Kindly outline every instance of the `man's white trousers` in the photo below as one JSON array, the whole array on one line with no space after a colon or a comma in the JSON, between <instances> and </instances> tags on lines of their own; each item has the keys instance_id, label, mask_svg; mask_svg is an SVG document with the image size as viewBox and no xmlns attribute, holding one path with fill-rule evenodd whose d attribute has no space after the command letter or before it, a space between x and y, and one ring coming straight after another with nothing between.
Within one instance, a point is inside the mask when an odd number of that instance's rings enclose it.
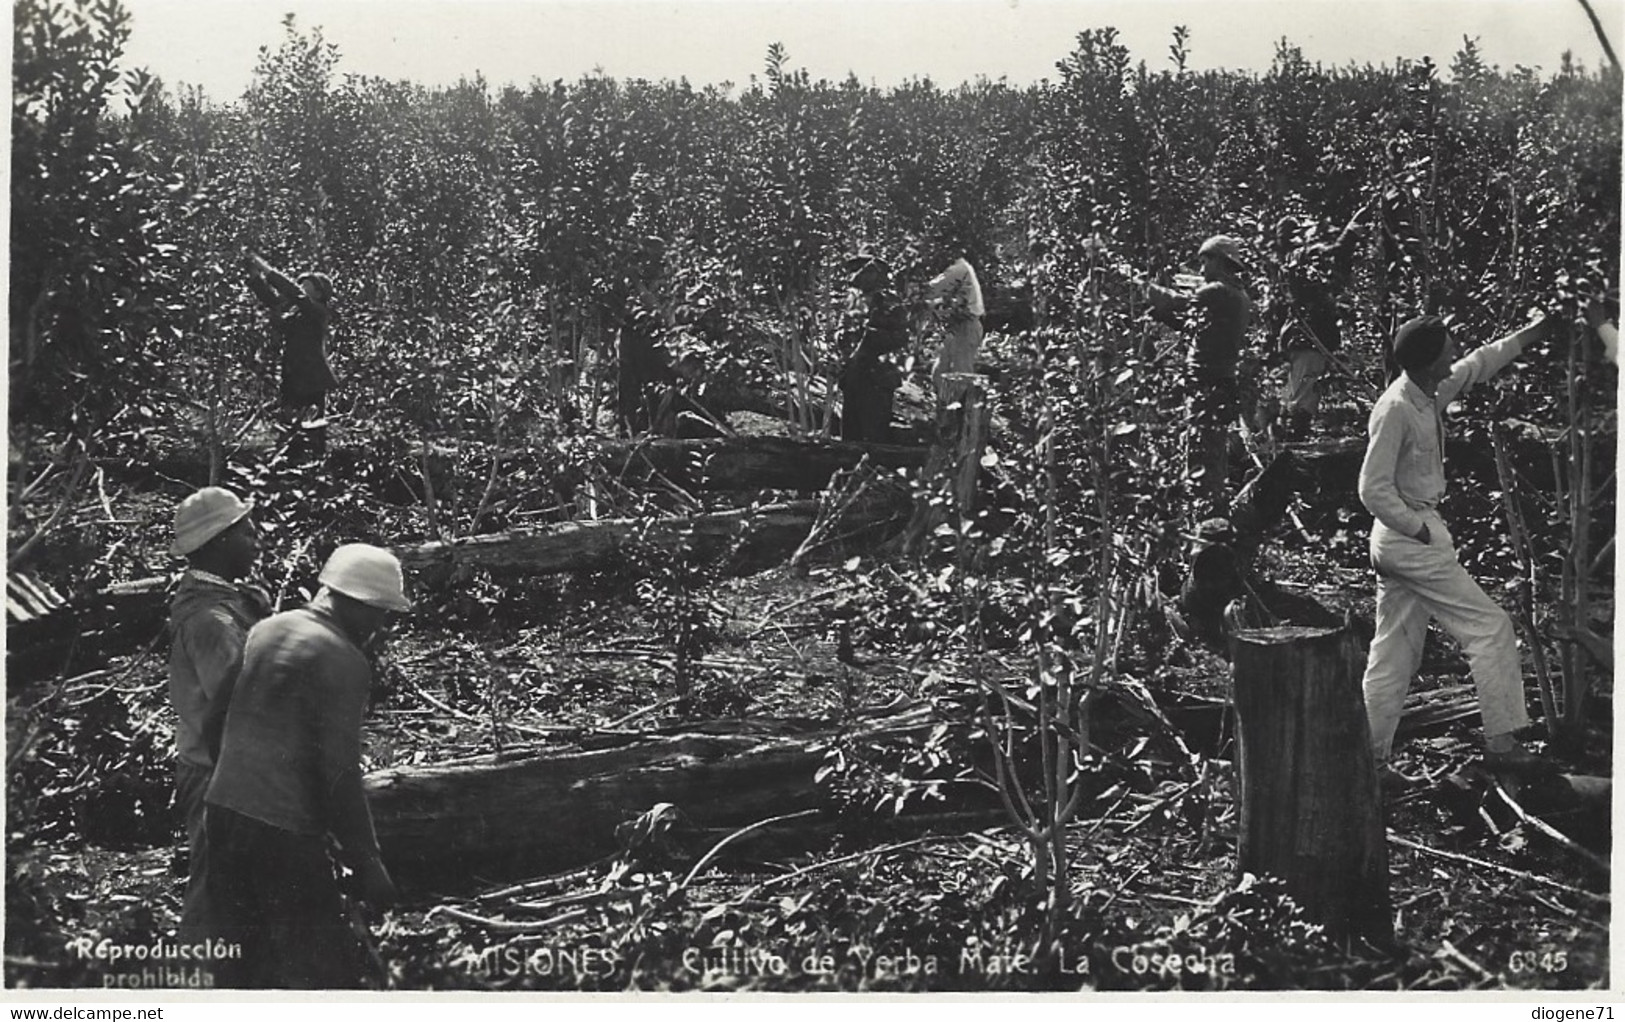
<instances>
[{"instance_id":1,"label":"man's white trousers","mask_svg":"<svg viewBox=\"0 0 1625 1022\"><path fill-rule=\"evenodd\" d=\"M1421 661L1429 620L1436 620L1459 642L1467 656L1476 685L1486 736L1512 732L1529 724L1514 629L1510 617L1475 582L1459 562L1447 527L1435 511L1422 511L1432 537L1427 545L1376 522L1369 547L1378 575L1376 627L1363 682L1375 758L1380 762L1388 760L1408 689Z\"/></svg>"}]
</instances>

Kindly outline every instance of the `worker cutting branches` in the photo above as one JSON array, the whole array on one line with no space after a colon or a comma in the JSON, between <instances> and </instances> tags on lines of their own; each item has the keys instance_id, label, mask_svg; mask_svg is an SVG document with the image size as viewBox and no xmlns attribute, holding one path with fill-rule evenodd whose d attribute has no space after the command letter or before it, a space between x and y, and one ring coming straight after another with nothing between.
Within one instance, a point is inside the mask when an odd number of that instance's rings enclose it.
<instances>
[{"instance_id":1,"label":"worker cutting branches","mask_svg":"<svg viewBox=\"0 0 1625 1022\"><path fill-rule=\"evenodd\" d=\"M1154 316L1167 324L1184 327L1191 339L1187 353L1188 473L1200 509L1197 520L1223 513L1227 500L1230 435L1242 409L1237 370L1253 314L1252 301L1240 276L1248 269L1239 240L1219 234L1204 241L1197 252L1202 283L1190 291L1149 284L1144 288Z\"/></svg>"}]
</instances>

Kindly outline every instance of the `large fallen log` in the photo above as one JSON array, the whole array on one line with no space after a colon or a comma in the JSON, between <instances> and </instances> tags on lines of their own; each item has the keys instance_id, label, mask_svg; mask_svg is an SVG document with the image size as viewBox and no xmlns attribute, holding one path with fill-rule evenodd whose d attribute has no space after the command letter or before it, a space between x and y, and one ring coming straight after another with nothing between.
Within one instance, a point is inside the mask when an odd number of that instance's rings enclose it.
<instances>
[{"instance_id":1,"label":"large fallen log","mask_svg":"<svg viewBox=\"0 0 1625 1022\"><path fill-rule=\"evenodd\" d=\"M683 552L700 559L726 557L728 567L743 573L783 561L803 543L816 521L820 501L807 500L666 519L614 519L566 523L546 528L477 536L395 549L404 567L421 571L472 565L497 572L539 574L591 570L611 565L616 557L641 546L669 553ZM908 514L908 503L888 496L865 501L850 508L844 521L843 538L855 543L884 533Z\"/></svg>"},{"instance_id":2,"label":"large fallen log","mask_svg":"<svg viewBox=\"0 0 1625 1022\"><path fill-rule=\"evenodd\" d=\"M1313 481L1316 495L1353 495L1356 490L1359 472L1368 440L1363 430L1357 435L1323 438L1284 446ZM1518 420L1506 422L1508 450L1522 485L1534 491L1549 491L1555 484L1552 465L1552 453L1561 442L1561 434ZM1451 463L1452 477L1473 480L1492 490L1497 484L1495 460L1490 444L1457 439L1451 442L1447 453Z\"/></svg>"},{"instance_id":3,"label":"large fallen log","mask_svg":"<svg viewBox=\"0 0 1625 1022\"><path fill-rule=\"evenodd\" d=\"M766 436L692 440L661 439L604 443L599 460L611 474L630 482L646 482L656 474L688 490L741 490L768 489L822 492L837 471L854 469L867 455L871 465L882 468L918 468L926 463L927 451L924 447L854 443Z\"/></svg>"},{"instance_id":4,"label":"large fallen log","mask_svg":"<svg viewBox=\"0 0 1625 1022\"><path fill-rule=\"evenodd\" d=\"M724 557L726 568L741 574L782 562L804 545L817 519L820 501L810 500L669 519L621 519L581 522L397 548L404 567L432 573L465 564L515 574L538 574L590 570L611 564L615 557L639 545L670 555L682 551L701 559ZM107 658L136 652L162 635L173 576L155 576L83 594L24 615L7 613L7 685L13 692L36 681L104 662ZM910 508L900 491L878 490L845 510L829 543L869 546L904 525Z\"/></svg>"},{"instance_id":5,"label":"large fallen log","mask_svg":"<svg viewBox=\"0 0 1625 1022\"><path fill-rule=\"evenodd\" d=\"M539 751L521 758L485 757L451 764L394 768L369 774L365 783L381 847L390 869L407 883L451 888L467 878L534 875L588 863L617 851L616 828L658 803L673 803L694 826L705 828L738 826L823 805L815 777L840 729L787 722L740 721L690 725L678 733L653 734L612 748ZM870 741L928 735L936 720L929 706L915 706L862 718L845 728L846 735Z\"/></svg>"},{"instance_id":6,"label":"large fallen log","mask_svg":"<svg viewBox=\"0 0 1625 1022\"><path fill-rule=\"evenodd\" d=\"M1160 704L1166 716L1193 750L1212 756L1227 756L1226 743L1235 730L1230 703L1224 698L1189 693L1161 697ZM1466 684L1412 693L1406 698L1396 734L1397 738L1413 738L1444 733L1452 723L1464 721L1475 724L1480 714L1474 685ZM1125 711L1142 726L1149 726L1149 720L1118 700L1104 700L1095 712L1106 718L1113 713Z\"/></svg>"}]
</instances>

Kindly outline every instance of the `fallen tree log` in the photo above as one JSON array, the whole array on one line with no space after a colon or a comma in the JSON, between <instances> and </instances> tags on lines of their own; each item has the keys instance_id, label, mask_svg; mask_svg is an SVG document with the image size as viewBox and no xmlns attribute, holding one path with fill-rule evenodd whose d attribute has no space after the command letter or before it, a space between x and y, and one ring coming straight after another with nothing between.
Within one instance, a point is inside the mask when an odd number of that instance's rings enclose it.
<instances>
[{"instance_id":1,"label":"fallen tree log","mask_svg":"<svg viewBox=\"0 0 1625 1022\"><path fill-rule=\"evenodd\" d=\"M1168 719L1193 749L1210 756L1223 756L1234 727L1230 702L1222 698L1186 693L1163 698L1161 705ZM1480 712L1474 685L1466 684L1410 694L1405 701L1396 737L1407 738L1443 733L1449 725L1459 721L1476 722ZM1116 713L1125 712L1142 726L1148 726L1148 720L1118 699L1102 700L1095 711L1106 722Z\"/></svg>"},{"instance_id":2,"label":"fallen tree log","mask_svg":"<svg viewBox=\"0 0 1625 1022\"><path fill-rule=\"evenodd\" d=\"M1315 493L1337 495L1354 494L1368 441L1362 430L1360 435L1329 437L1307 442L1284 444L1284 449L1291 452L1298 465L1313 481ZM1508 450L1522 486L1538 491L1549 491L1555 484L1551 456L1562 442L1561 435L1526 422L1511 420L1506 425ZM1493 451L1488 443L1472 443L1459 440L1451 443L1449 450L1452 476L1480 482L1489 490L1498 486Z\"/></svg>"},{"instance_id":3,"label":"fallen tree log","mask_svg":"<svg viewBox=\"0 0 1625 1022\"><path fill-rule=\"evenodd\" d=\"M671 554L683 549L698 558L727 557L729 568L742 574L782 562L803 545L817 520L820 501L811 500L662 520L618 519L575 523L398 548L396 552L406 568L432 572L465 564L510 573L536 574L589 570L607 565L630 546L641 543ZM7 684L13 691L39 680L137 651L160 636L165 625L172 576L154 576L83 594L24 616L7 612ZM828 545L853 544L867 547L905 524L910 507L900 491L881 490L845 509Z\"/></svg>"},{"instance_id":4,"label":"fallen tree log","mask_svg":"<svg viewBox=\"0 0 1625 1022\"><path fill-rule=\"evenodd\" d=\"M1475 686L1470 683L1411 693L1404 700L1402 717L1395 737L1412 737L1443 732L1447 725L1459 722L1476 722L1480 714Z\"/></svg>"},{"instance_id":5,"label":"fallen tree log","mask_svg":"<svg viewBox=\"0 0 1625 1022\"><path fill-rule=\"evenodd\" d=\"M735 827L825 804L814 777L839 729L788 722L739 721L689 725L677 733L656 733L609 748L540 751L518 758L493 756L446 765L403 767L373 772L365 781L380 845L391 870L407 884L452 887L471 877L529 876L595 861L618 850L616 828L660 802L673 803L695 827ZM937 720L929 706L913 706L858 719L844 733L869 741L927 735Z\"/></svg>"},{"instance_id":6,"label":"fallen tree log","mask_svg":"<svg viewBox=\"0 0 1625 1022\"><path fill-rule=\"evenodd\" d=\"M405 568L419 571L474 566L498 572L540 574L590 570L610 565L615 557L641 544L669 553L684 551L697 558L727 557L731 568L744 573L778 563L798 549L815 524L820 501L808 500L667 519L614 519L568 523L546 528L476 536L395 549ZM908 514L908 503L890 495L859 503L848 510L843 535L847 541L869 543Z\"/></svg>"},{"instance_id":7,"label":"fallen tree log","mask_svg":"<svg viewBox=\"0 0 1625 1022\"><path fill-rule=\"evenodd\" d=\"M823 491L837 471L853 469L867 456L871 465L881 468L917 468L925 464L928 451L924 447L855 443L767 436L692 440L658 439L638 442L624 441L605 443L598 461L624 482L645 482L656 474L686 489L707 491L769 489L807 491Z\"/></svg>"}]
</instances>

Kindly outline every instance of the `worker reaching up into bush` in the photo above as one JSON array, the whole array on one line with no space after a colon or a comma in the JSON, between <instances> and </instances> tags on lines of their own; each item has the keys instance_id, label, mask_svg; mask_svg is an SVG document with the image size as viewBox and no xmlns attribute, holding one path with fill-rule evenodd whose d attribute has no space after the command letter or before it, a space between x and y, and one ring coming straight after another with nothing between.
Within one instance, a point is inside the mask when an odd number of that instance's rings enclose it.
<instances>
[{"instance_id":1,"label":"worker reaching up into bush","mask_svg":"<svg viewBox=\"0 0 1625 1022\"><path fill-rule=\"evenodd\" d=\"M246 254L249 287L272 314L273 323L283 342L281 361L280 402L284 413L291 414L312 406L318 419L325 413L326 393L338 385L328 361L326 345L333 295L333 283L325 273L307 272L294 278L272 266L258 254L251 251Z\"/></svg>"},{"instance_id":2,"label":"worker reaching up into bush","mask_svg":"<svg viewBox=\"0 0 1625 1022\"><path fill-rule=\"evenodd\" d=\"M1352 272L1353 257L1365 235L1364 217L1368 207L1361 207L1335 237L1317 242L1297 217L1284 217L1276 224L1274 241L1278 278L1266 310L1270 330L1287 365L1287 375L1280 396L1284 438L1291 440L1306 439L1320 407L1319 382L1329 365L1329 359L1342 348L1342 324L1352 317L1342 300Z\"/></svg>"},{"instance_id":3,"label":"worker reaching up into bush","mask_svg":"<svg viewBox=\"0 0 1625 1022\"><path fill-rule=\"evenodd\" d=\"M1557 320L1547 317L1459 359L1456 343L1443 318L1423 315L1404 323L1395 334L1392 351L1403 372L1376 401L1369 419L1369 443L1359 477L1359 498L1375 519L1369 545L1377 575L1376 628L1363 681L1375 761L1384 787L1401 788L1411 782L1388 763L1407 690L1420 664L1429 621L1437 619L1465 649L1476 685L1485 731L1485 761L1490 767L1516 770L1538 767L1541 761L1518 744L1514 733L1529 723L1512 620L1469 575L1458 559L1451 536L1437 510L1445 493L1443 412L1460 394L1491 377L1519 356L1528 344L1552 335Z\"/></svg>"},{"instance_id":4,"label":"worker reaching up into bush","mask_svg":"<svg viewBox=\"0 0 1625 1022\"><path fill-rule=\"evenodd\" d=\"M1228 505L1229 444L1233 427L1242 410L1237 371L1253 315L1252 301L1240 276L1248 268L1239 242L1233 237L1219 235L1208 238L1198 250L1202 283L1192 291L1170 289L1147 283L1146 294L1155 317L1173 326L1183 326L1192 338L1187 354L1188 470L1198 507L1194 520L1223 515Z\"/></svg>"},{"instance_id":5,"label":"worker reaching up into bush","mask_svg":"<svg viewBox=\"0 0 1625 1022\"><path fill-rule=\"evenodd\" d=\"M409 609L400 564L388 551L360 543L335 549L318 578L322 588L307 606L268 618L250 632L207 802L208 861L202 900L206 934L243 949L218 984L253 988L352 988L361 984L362 950L350 928L327 845L330 837L337 842L341 859L357 876L363 900L377 907L391 905L397 893L382 860L362 784L360 732L373 677L365 651L393 614Z\"/></svg>"}]
</instances>

